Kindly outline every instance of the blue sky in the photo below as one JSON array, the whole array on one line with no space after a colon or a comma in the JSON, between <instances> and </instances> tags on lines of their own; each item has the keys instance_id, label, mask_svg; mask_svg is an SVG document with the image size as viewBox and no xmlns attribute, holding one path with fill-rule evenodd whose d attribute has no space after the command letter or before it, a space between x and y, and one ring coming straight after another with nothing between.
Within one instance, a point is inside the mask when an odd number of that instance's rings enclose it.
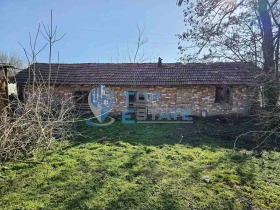
<instances>
[{"instance_id":1,"label":"blue sky","mask_svg":"<svg viewBox=\"0 0 280 210\"><path fill-rule=\"evenodd\" d=\"M53 24L58 26L58 35L66 34L64 38L55 44L53 51L53 62L57 61L58 50L60 57L60 62L69 63L98 62L128 62L128 49L134 50L136 46L137 32L137 24L141 27L145 27L144 38L148 38L148 42L144 47L147 62L156 61L158 57L162 57L164 62L176 62L180 55L177 48L179 40L175 35L184 31L183 12L183 8L176 7L176 0L78 0L15 0L0 0L0 11L2 19L0 30L1 37L0 42L0 51L8 53L15 53L21 55L24 59L24 53L18 42L29 50L29 31L34 39L39 23L43 22L46 24L50 22L50 10L53 9ZM37 58L38 62L48 62L48 51L44 50ZM46 42L41 35L38 40L38 47L43 46Z\"/></svg>"}]
</instances>

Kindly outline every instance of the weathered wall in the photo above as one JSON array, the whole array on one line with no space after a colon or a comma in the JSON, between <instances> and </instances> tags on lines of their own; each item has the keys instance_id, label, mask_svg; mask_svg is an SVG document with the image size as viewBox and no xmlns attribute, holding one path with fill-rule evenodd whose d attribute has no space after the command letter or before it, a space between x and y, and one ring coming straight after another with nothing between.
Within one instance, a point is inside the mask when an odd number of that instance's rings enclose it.
<instances>
[{"instance_id":1,"label":"weathered wall","mask_svg":"<svg viewBox=\"0 0 280 210\"><path fill-rule=\"evenodd\" d=\"M0 112L5 111L3 110L4 108L7 104L5 103L7 103L6 99L7 101L6 90L6 82L4 78L1 78L1 74L0 77Z\"/></svg>"},{"instance_id":2,"label":"weathered wall","mask_svg":"<svg viewBox=\"0 0 280 210\"><path fill-rule=\"evenodd\" d=\"M231 86L232 98L232 104L223 104L215 103L215 94L216 88L215 86L197 85L188 85L190 86L168 87L139 87L135 89L126 87L108 87L114 92L115 100L114 111L119 113L119 111L125 109L125 98L122 93L122 92L130 90L142 90L148 92L148 109L165 109L169 110L174 109L188 109L192 110L192 114L195 115L200 116L202 110L206 110L209 115L232 114L237 114L246 115L250 108L251 103L253 99L256 94L257 90L256 88L241 86ZM151 103L150 99L150 92L160 92L160 99Z\"/></svg>"},{"instance_id":3,"label":"weathered wall","mask_svg":"<svg viewBox=\"0 0 280 210\"><path fill-rule=\"evenodd\" d=\"M112 114L121 114L121 110L126 110L126 105L125 103L126 99L123 92L128 91L146 91L148 94L148 112L152 109L163 109L167 110L176 109L188 109L192 110L192 114L195 115L200 116L202 110L206 110L209 115L222 115L233 114L246 115L250 108L251 102L257 91L257 88L242 86L230 86L232 94L232 104L221 104L215 103L215 95L216 87L209 85L190 85L188 86L166 87L139 87L135 88L127 86L106 86L114 93L115 102L113 107ZM74 90L90 90L97 86L60 86L56 91L55 95L61 99L67 99L72 98L71 101L74 102ZM160 92L160 99L152 102L150 100L150 96L152 92Z\"/></svg>"}]
</instances>

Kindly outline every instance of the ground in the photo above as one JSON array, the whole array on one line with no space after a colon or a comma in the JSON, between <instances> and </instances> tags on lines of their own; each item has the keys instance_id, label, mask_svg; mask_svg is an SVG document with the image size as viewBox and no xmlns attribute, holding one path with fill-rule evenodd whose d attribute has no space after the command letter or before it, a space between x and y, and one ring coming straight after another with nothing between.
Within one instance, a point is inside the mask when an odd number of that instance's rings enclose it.
<instances>
[{"instance_id":1,"label":"ground","mask_svg":"<svg viewBox=\"0 0 280 210\"><path fill-rule=\"evenodd\" d=\"M241 139L238 143L238 149L234 151L233 146L234 140L223 135L213 135L224 126L219 120L210 123L195 120L193 124L180 125L176 124L143 124L125 125L117 121L112 126L99 128L87 126L83 123L79 124L79 130L87 130L84 137L80 137L74 140L54 143L44 163L35 158L24 162L19 160L1 165L0 184L0 209L280 209L280 165L280 152L268 148L261 153L255 153L251 151L252 143L249 139ZM210 176L210 182L206 183L205 176ZM209 130L214 132L205 132Z\"/></svg>"}]
</instances>

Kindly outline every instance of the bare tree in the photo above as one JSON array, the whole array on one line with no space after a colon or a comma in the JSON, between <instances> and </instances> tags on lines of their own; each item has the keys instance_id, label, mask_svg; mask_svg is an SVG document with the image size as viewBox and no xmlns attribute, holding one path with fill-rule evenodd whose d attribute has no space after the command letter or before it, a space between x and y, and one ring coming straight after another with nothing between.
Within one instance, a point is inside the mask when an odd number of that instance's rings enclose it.
<instances>
[{"instance_id":1,"label":"bare tree","mask_svg":"<svg viewBox=\"0 0 280 210\"><path fill-rule=\"evenodd\" d=\"M253 135L259 138L261 146L268 138L279 138L280 124L279 108L277 105L279 94L279 50L280 28L280 0L199 0L195 1L185 0L177 0L178 5L184 7L184 20L186 27L186 31L178 36L180 40L179 47L183 61L187 62L196 60L202 62L214 61L218 60L225 61L250 61L262 68L264 77L263 81L262 90L263 99L265 108L256 108L251 112L257 129L240 135L237 140L247 135Z\"/></svg>"},{"instance_id":2,"label":"bare tree","mask_svg":"<svg viewBox=\"0 0 280 210\"><path fill-rule=\"evenodd\" d=\"M15 53L11 53L9 54L4 52L0 52L0 63L6 63L14 66L14 67L19 69L24 67L24 63L22 58L18 55Z\"/></svg>"},{"instance_id":3,"label":"bare tree","mask_svg":"<svg viewBox=\"0 0 280 210\"><path fill-rule=\"evenodd\" d=\"M133 51L128 45L128 58L130 63L142 63L149 59L149 58L146 54L144 46L148 43L148 39L144 37L145 27L142 28L137 25L137 39L135 44L136 44L135 48Z\"/></svg>"},{"instance_id":4,"label":"bare tree","mask_svg":"<svg viewBox=\"0 0 280 210\"><path fill-rule=\"evenodd\" d=\"M22 103L17 97L14 101L10 101L9 105L4 109L8 111L1 112L0 121L0 160L3 161L10 159L16 158L18 154L24 154L26 158L31 156L39 149L43 149L43 154L42 161L45 157L46 153L54 139L66 139L73 136L73 132L72 125L76 116L72 112L74 105L72 102L72 98L66 98L62 96L58 96L54 89L55 83L55 78L52 78L52 48L53 44L62 38L57 39L57 26L53 31L52 18L52 12L50 26L43 24L44 32L41 31L40 24L39 26L34 41L29 33L30 51L21 45L25 53L29 66L29 79L24 89L25 99ZM40 74L40 70L36 68L37 56L40 53L45 49L49 43L49 72L47 80ZM47 42L37 50L37 39L40 34L46 38Z\"/></svg>"},{"instance_id":5,"label":"bare tree","mask_svg":"<svg viewBox=\"0 0 280 210\"><path fill-rule=\"evenodd\" d=\"M265 103L267 107L275 107L278 98L279 68L279 44L280 26L279 22L280 14L280 1L276 0L202 0L193 1L185 0L178 0L177 3L180 6L184 5L184 21L186 25L186 32L179 35L180 43L179 48L183 56L181 60L188 61L196 60L203 61L221 60L246 61L251 61L263 68L266 75L264 89ZM195 49L196 53L191 53Z\"/></svg>"},{"instance_id":6,"label":"bare tree","mask_svg":"<svg viewBox=\"0 0 280 210\"><path fill-rule=\"evenodd\" d=\"M26 66L23 60L20 56L15 53L10 53L0 52L0 63L5 63L3 64L9 65L14 67L13 69L9 69L8 74L7 76L10 77L12 77L17 73L23 68L26 67ZM5 78L7 79L9 78Z\"/></svg>"}]
</instances>

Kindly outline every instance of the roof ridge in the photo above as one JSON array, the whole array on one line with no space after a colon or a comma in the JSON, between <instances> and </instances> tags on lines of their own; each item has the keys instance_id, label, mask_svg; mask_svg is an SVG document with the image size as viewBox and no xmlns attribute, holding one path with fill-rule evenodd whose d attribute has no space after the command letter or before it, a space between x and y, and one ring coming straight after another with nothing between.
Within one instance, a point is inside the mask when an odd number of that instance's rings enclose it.
<instances>
[{"instance_id":1,"label":"roof ridge","mask_svg":"<svg viewBox=\"0 0 280 210\"><path fill-rule=\"evenodd\" d=\"M78 63L70 63L64 62L66 63L50 63L53 65L60 65L58 64L65 65L77 65L92 64L99 65L97 64L103 65L107 64L116 65L123 65L128 64L132 65L134 64L138 65L151 64L157 64L157 62L138 63L125 63L127 62L119 63L91 63L87 62L83 63L84 62ZM236 63L234 64L243 63L252 63L253 65L253 62L241 61L226 61L222 62L191 62L187 63L179 62L173 62L163 63L163 65L166 64L181 64L185 65L190 64L199 64L201 65L206 64L204 65L211 64L231 64ZM49 63L45 62L37 62L30 65L37 64L45 64L49 65Z\"/></svg>"}]
</instances>

